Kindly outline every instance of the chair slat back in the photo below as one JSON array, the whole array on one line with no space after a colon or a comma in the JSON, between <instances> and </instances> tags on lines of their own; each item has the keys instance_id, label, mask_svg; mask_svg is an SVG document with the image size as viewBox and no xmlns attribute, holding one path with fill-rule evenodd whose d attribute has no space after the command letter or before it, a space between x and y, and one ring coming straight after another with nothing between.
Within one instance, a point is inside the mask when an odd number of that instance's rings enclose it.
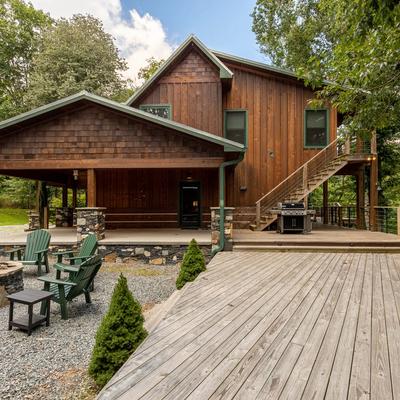
<instances>
[{"instance_id":1,"label":"chair slat back","mask_svg":"<svg viewBox=\"0 0 400 400\"><path fill-rule=\"evenodd\" d=\"M76 286L73 286L69 292L66 300L71 300L75 297L82 293L83 290L89 288L89 286L95 277L102 264L101 256L95 255L81 264L78 271L71 280L72 282L76 283Z\"/></svg>"},{"instance_id":2,"label":"chair slat back","mask_svg":"<svg viewBox=\"0 0 400 400\"><path fill-rule=\"evenodd\" d=\"M40 229L41 230L36 230L32 232L27 235L27 241L24 253L24 261L35 261L38 259L38 255L34 252L41 250L48 249L50 241L51 235L47 231Z\"/></svg>"},{"instance_id":3,"label":"chair slat back","mask_svg":"<svg viewBox=\"0 0 400 400\"><path fill-rule=\"evenodd\" d=\"M95 234L89 234L83 241L79 252L79 256L86 257L94 255L96 250L97 250L98 245L97 238Z\"/></svg>"}]
</instances>

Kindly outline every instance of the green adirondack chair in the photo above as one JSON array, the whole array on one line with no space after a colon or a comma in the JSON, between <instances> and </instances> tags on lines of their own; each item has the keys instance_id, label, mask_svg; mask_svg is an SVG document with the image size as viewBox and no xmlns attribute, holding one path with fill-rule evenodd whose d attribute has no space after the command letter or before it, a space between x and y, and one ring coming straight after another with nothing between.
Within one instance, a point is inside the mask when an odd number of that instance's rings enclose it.
<instances>
[{"instance_id":1,"label":"green adirondack chair","mask_svg":"<svg viewBox=\"0 0 400 400\"><path fill-rule=\"evenodd\" d=\"M90 286L101 266L102 260L99 255L95 255L83 262L79 267L78 271L65 280L54 279L48 276L40 277L38 279L44 282L44 290L52 292L54 295L52 300L59 304L61 308L61 313L62 319L68 319L67 303L71 301L75 298L83 294L85 297L86 303L91 303L90 290ZM46 304L42 304L41 310L41 314L45 316L46 308Z\"/></svg>"},{"instance_id":2,"label":"green adirondack chair","mask_svg":"<svg viewBox=\"0 0 400 400\"><path fill-rule=\"evenodd\" d=\"M35 230L27 235L27 240L25 248L23 247L15 248L5 252L10 254L10 260L14 260L16 254L18 260L22 262L23 265L36 265L38 269L38 276L42 275L42 265L44 265L47 273L49 272L48 254L49 246L51 235L47 231L43 230Z\"/></svg>"},{"instance_id":3,"label":"green adirondack chair","mask_svg":"<svg viewBox=\"0 0 400 400\"><path fill-rule=\"evenodd\" d=\"M60 280L61 272L67 272L71 274L76 273L79 269L79 265L86 260L94 255L97 249L98 245L97 238L95 234L89 234L83 241L78 254L76 254L72 251L65 251L53 253L53 255L57 256L57 261L53 266L57 271L56 278ZM69 264L63 262L63 257L67 263L69 260Z\"/></svg>"}]
</instances>

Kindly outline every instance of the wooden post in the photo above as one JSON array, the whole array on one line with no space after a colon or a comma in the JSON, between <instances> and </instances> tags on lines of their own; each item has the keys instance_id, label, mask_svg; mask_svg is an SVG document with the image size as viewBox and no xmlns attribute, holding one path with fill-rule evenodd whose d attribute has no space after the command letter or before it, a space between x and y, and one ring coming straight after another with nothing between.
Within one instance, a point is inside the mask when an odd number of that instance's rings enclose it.
<instances>
[{"instance_id":1,"label":"wooden post","mask_svg":"<svg viewBox=\"0 0 400 400\"><path fill-rule=\"evenodd\" d=\"M399 235L400 237L400 207L397 207L397 235Z\"/></svg>"},{"instance_id":2,"label":"wooden post","mask_svg":"<svg viewBox=\"0 0 400 400\"><path fill-rule=\"evenodd\" d=\"M304 164L303 169L303 186L305 193L308 189L308 165L306 164Z\"/></svg>"},{"instance_id":3,"label":"wooden post","mask_svg":"<svg viewBox=\"0 0 400 400\"><path fill-rule=\"evenodd\" d=\"M63 208L67 208L68 206L68 189L67 185L66 185L62 187L62 206Z\"/></svg>"},{"instance_id":4,"label":"wooden post","mask_svg":"<svg viewBox=\"0 0 400 400\"><path fill-rule=\"evenodd\" d=\"M350 141L350 137L347 137L345 142L345 146L344 149L345 155L350 155L351 149Z\"/></svg>"},{"instance_id":5,"label":"wooden post","mask_svg":"<svg viewBox=\"0 0 400 400\"><path fill-rule=\"evenodd\" d=\"M370 228L373 232L377 230L377 219L376 208L378 205L378 156L374 155L371 160L370 169L370 188L369 192L370 208L370 216L369 218Z\"/></svg>"},{"instance_id":6,"label":"wooden post","mask_svg":"<svg viewBox=\"0 0 400 400\"><path fill-rule=\"evenodd\" d=\"M72 191L72 208L75 210L77 206L77 186L75 181L74 180Z\"/></svg>"},{"instance_id":7,"label":"wooden post","mask_svg":"<svg viewBox=\"0 0 400 400\"><path fill-rule=\"evenodd\" d=\"M87 207L96 207L96 174L94 169L88 169L87 172Z\"/></svg>"},{"instance_id":8,"label":"wooden post","mask_svg":"<svg viewBox=\"0 0 400 400\"><path fill-rule=\"evenodd\" d=\"M328 224L329 222L328 208L329 204L329 197L328 180L324 182L323 183L323 224Z\"/></svg>"},{"instance_id":9,"label":"wooden post","mask_svg":"<svg viewBox=\"0 0 400 400\"><path fill-rule=\"evenodd\" d=\"M260 225L261 213L261 209L260 202L257 202L256 205L256 224L258 228Z\"/></svg>"},{"instance_id":10,"label":"wooden post","mask_svg":"<svg viewBox=\"0 0 400 400\"><path fill-rule=\"evenodd\" d=\"M371 150L370 148L371 154L377 154L377 142L376 131L373 131L371 139Z\"/></svg>"},{"instance_id":11,"label":"wooden post","mask_svg":"<svg viewBox=\"0 0 400 400\"><path fill-rule=\"evenodd\" d=\"M35 183L36 193L36 200L35 209L39 214L40 210L40 181L36 181Z\"/></svg>"},{"instance_id":12,"label":"wooden post","mask_svg":"<svg viewBox=\"0 0 400 400\"><path fill-rule=\"evenodd\" d=\"M365 217L364 213L365 207L365 192L364 194L365 189L364 168L361 168L356 175L356 225L357 229L365 229Z\"/></svg>"}]
</instances>

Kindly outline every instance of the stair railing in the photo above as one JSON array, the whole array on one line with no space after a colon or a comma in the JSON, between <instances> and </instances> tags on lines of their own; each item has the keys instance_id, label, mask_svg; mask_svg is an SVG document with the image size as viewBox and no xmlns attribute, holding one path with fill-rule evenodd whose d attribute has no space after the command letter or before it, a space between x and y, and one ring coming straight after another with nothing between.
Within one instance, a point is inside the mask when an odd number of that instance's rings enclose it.
<instances>
[{"instance_id":1,"label":"stair railing","mask_svg":"<svg viewBox=\"0 0 400 400\"><path fill-rule=\"evenodd\" d=\"M341 138L337 138L291 174L284 180L256 202L256 223L258 227L261 221L261 215L265 215L270 209L277 206L277 203L288 197L295 189L302 189L306 193L308 182L308 177L314 176L336 158L342 156L350 154L351 148L349 138L345 141Z\"/></svg>"}]
</instances>

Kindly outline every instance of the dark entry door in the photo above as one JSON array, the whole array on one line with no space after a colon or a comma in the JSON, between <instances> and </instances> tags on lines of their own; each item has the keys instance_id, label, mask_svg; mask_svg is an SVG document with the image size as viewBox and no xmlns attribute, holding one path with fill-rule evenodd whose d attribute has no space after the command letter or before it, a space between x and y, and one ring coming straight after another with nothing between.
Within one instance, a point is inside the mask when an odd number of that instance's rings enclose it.
<instances>
[{"instance_id":1,"label":"dark entry door","mask_svg":"<svg viewBox=\"0 0 400 400\"><path fill-rule=\"evenodd\" d=\"M180 226L183 228L199 228L201 224L201 218L200 191L200 183L191 181L180 182Z\"/></svg>"}]
</instances>

